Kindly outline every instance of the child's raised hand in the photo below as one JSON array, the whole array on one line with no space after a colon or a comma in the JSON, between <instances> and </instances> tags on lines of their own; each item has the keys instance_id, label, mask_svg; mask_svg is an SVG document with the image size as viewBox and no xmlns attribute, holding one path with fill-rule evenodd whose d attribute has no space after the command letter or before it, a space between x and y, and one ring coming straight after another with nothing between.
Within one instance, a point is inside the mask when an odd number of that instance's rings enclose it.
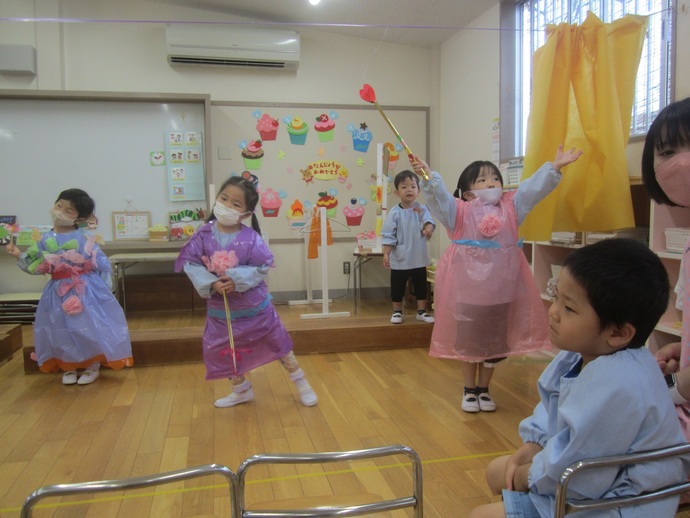
<instances>
[{"instance_id":1,"label":"child's raised hand","mask_svg":"<svg viewBox=\"0 0 690 518\"><path fill-rule=\"evenodd\" d=\"M418 157L417 155L413 155L413 157L410 161L411 166L413 167L413 171L419 176L425 176L430 176L431 171L427 163Z\"/></svg>"},{"instance_id":2,"label":"child's raised hand","mask_svg":"<svg viewBox=\"0 0 690 518\"><path fill-rule=\"evenodd\" d=\"M555 170L560 171L562 167L564 167L569 164L576 161L582 154L584 150L578 150L574 147L567 151L563 151L563 146L559 144L558 150L552 164Z\"/></svg>"}]
</instances>

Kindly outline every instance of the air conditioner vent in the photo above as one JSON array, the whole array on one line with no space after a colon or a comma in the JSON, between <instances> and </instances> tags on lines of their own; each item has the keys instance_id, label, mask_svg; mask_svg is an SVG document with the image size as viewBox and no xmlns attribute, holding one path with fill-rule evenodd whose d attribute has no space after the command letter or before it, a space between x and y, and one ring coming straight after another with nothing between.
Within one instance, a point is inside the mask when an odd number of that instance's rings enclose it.
<instances>
[{"instance_id":1,"label":"air conditioner vent","mask_svg":"<svg viewBox=\"0 0 690 518\"><path fill-rule=\"evenodd\" d=\"M168 60L171 65L204 65L234 67L246 67L285 70L295 70L299 64L300 42L299 34L293 31L252 29L231 27L184 25L170 25L166 29Z\"/></svg>"},{"instance_id":2,"label":"air conditioner vent","mask_svg":"<svg viewBox=\"0 0 690 518\"><path fill-rule=\"evenodd\" d=\"M252 67L267 68L282 69L286 68L286 62L264 61L241 60L235 59L199 58L171 56L170 63L175 64L206 65L244 67Z\"/></svg>"}]
</instances>

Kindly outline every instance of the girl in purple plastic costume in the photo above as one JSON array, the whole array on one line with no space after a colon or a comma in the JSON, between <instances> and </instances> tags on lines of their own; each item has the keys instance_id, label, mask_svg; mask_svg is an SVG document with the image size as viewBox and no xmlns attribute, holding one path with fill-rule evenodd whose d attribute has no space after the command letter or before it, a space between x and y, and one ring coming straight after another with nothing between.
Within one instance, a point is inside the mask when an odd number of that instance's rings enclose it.
<instances>
[{"instance_id":1,"label":"girl in purple plastic costume","mask_svg":"<svg viewBox=\"0 0 690 518\"><path fill-rule=\"evenodd\" d=\"M222 185L208 222L199 228L182 249L176 263L176 271L184 270L200 295L207 299L207 316L203 339L203 352L208 380L230 378L233 389L229 395L215 401L215 407L225 408L250 401L254 398L251 382L243 376L251 370L278 359L295 384L303 406L315 406L318 400L293 352L293 343L273 306L265 280L269 270L274 264L273 256L260 234L260 228L254 211L260 197L251 181L238 177L232 177ZM235 358L229 337L224 295L229 307ZM251 217L252 229L240 222Z\"/></svg>"},{"instance_id":2,"label":"girl in purple plastic costume","mask_svg":"<svg viewBox=\"0 0 690 518\"><path fill-rule=\"evenodd\" d=\"M434 357L460 360L465 384L461 409L466 412L492 412L497 408L488 391L495 364L508 356L546 348L549 344L547 315L533 276L519 243L518 227L531 209L558 185L561 175L560 169L578 159L582 152L572 149L565 153L560 145L555 160L545 164L533 175L521 183L517 191L503 193L503 180L499 170L492 162L476 161L465 168L458 181L458 186L452 196L446 189L439 173L430 171L429 166L416 156L411 165L420 177L424 171L431 179L421 183L428 207L435 219L444 225L452 242L439 261L436 272L436 290L435 325L432 333L430 353Z\"/></svg>"},{"instance_id":3,"label":"girl in purple plastic costume","mask_svg":"<svg viewBox=\"0 0 690 518\"><path fill-rule=\"evenodd\" d=\"M84 190L72 188L60 193L51 212L54 227L23 253L12 243L7 245L7 252L18 258L17 265L24 271L34 275L47 274L51 276L41 296L35 316L34 333L35 356L41 372L63 372L62 383L66 385L87 385L99 379L101 363L117 370L133 364L130 338L124 312L112 293L111 264L96 242L97 237L78 227L78 223L92 221L95 202ZM86 369L78 376L77 369Z\"/></svg>"}]
</instances>

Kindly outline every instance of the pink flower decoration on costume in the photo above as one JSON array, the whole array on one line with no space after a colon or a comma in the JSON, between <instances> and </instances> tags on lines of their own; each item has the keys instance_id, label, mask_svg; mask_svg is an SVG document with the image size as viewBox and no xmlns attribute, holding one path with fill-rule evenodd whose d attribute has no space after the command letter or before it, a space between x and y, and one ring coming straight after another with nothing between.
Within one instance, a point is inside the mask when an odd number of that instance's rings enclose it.
<instances>
[{"instance_id":1,"label":"pink flower decoration on costume","mask_svg":"<svg viewBox=\"0 0 690 518\"><path fill-rule=\"evenodd\" d=\"M80 314L83 310L82 304L80 300L76 295L72 295L63 302L62 307L66 314L71 316Z\"/></svg>"},{"instance_id":2,"label":"pink flower decoration on costume","mask_svg":"<svg viewBox=\"0 0 690 518\"><path fill-rule=\"evenodd\" d=\"M238 265L239 261L234 251L221 250L214 252L210 259L205 256L201 257L207 269L211 272L219 276L225 275L226 270L234 267Z\"/></svg>"},{"instance_id":3,"label":"pink flower decoration on costume","mask_svg":"<svg viewBox=\"0 0 690 518\"><path fill-rule=\"evenodd\" d=\"M479 230L484 236L488 237L492 237L496 235L502 228L503 224L500 218L492 214L487 214L482 220L479 225Z\"/></svg>"}]
</instances>

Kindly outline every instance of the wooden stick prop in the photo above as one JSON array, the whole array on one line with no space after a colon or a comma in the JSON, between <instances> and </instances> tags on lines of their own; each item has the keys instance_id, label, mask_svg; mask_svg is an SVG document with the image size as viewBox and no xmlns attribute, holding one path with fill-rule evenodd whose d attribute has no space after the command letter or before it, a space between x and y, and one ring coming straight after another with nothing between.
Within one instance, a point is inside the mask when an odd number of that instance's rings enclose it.
<instances>
[{"instance_id":1,"label":"wooden stick prop","mask_svg":"<svg viewBox=\"0 0 690 518\"><path fill-rule=\"evenodd\" d=\"M359 92L361 98L365 101L375 105L375 106L397 138L405 150L410 161L414 160L414 155L390 120L385 113L377 101L374 89L368 84L364 84L363 87ZM422 174L425 180L430 180L426 172L422 170Z\"/></svg>"},{"instance_id":2,"label":"wooden stick prop","mask_svg":"<svg viewBox=\"0 0 690 518\"><path fill-rule=\"evenodd\" d=\"M227 297L225 291L223 291L224 305L225 306L226 318L229 340L235 373L237 373L237 364L236 357L235 348L232 329L231 324L230 312L228 304Z\"/></svg>"}]
</instances>

